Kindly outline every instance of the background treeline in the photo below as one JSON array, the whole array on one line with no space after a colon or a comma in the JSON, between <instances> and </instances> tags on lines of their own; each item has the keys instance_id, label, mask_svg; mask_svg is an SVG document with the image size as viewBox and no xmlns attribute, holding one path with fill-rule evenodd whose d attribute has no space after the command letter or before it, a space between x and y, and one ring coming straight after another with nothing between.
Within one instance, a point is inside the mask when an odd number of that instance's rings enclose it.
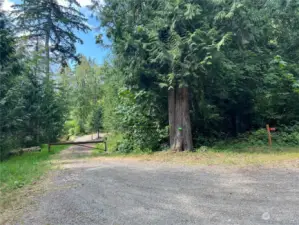
<instances>
[{"instance_id":1,"label":"background treeline","mask_svg":"<svg viewBox=\"0 0 299 225\"><path fill-rule=\"evenodd\" d=\"M11 150L25 147L34 146L55 141L62 136L69 134L65 129L65 120L76 118L75 130L85 131L82 123L89 125L88 129L98 129L99 124L96 118L100 112L97 108L98 101L97 97L99 92L94 86L87 86L91 84L96 85L99 81L100 77L94 62L76 54L75 42L83 43L74 33L77 31L88 32L89 28L86 23L86 18L80 11L80 5L74 0L65 1L69 6L61 5L56 0L42 0L40 1L24 1L13 6L12 12L4 12L1 7L4 2L0 1L0 108L0 159L6 158ZM70 71L68 65L71 59L75 64ZM81 93L85 93L90 98L82 97ZM88 109L89 113L85 114Z\"/></svg>"},{"instance_id":2,"label":"background treeline","mask_svg":"<svg viewBox=\"0 0 299 225\"><path fill-rule=\"evenodd\" d=\"M59 81L63 88L64 97L67 101L67 108L68 117L63 130L63 136L68 139L69 138L77 135L98 132L103 128L102 123L102 105L101 107L103 92L102 88L103 84L103 76L101 67L94 62L96 61L81 57L80 60L80 64L76 65L72 70L69 66L64 68L57 74Z\"/></svg>"},{"instance_id":3,"label":"background treeline","mask_svg":"<svg viewBox=\"0 0 299 225\"><path fill-rule=\"evenodd\" d=\"M190 0L186 1L162 0L141 1L135 0L108 0L104 6L95 5L94 9L100 20L113 52L111 63L105 67L105 90L103 110L104 126L124 134L124 139L119 146L120 151L130 151L134 149L155 150L168 143L169 117L169 93L173 90L187 88L193 142L195 146L206 145L236 137L248 138L242 134L264 129L251 135L253 144L267 143L265 125L277 126L281 144L299 144L298 126L299 112L299 67L298 62L299 48L299 0ZM107 45L100 34L97 42Z\"/></svg>"},{"instance_id":4,"label":"background treeline","mask_svg":"<svg viewBox=\"0 0 299 225\"><path fill-rule=\"evenodd\" d=\"M65 64L63 67L59 66L51 72L51 79L47 80L43 69L44 63L42 62L43 54L43 46L39 44L39 51L32 50L31 46L27 46L28 40L14 35L4 14L1 14L1 51L1 65L0 120L1 124L0 141L0 151L2 159L6 157L10 150L22 147L27 147L34 146L53 141L63 137L67 139L72 136L99 131L98 130L102 127L101 120L100 96L101 92L100 86L103 82L102 80L101 69L95 62L84 57L80 57L80 62L70 67Z\"/></svg>"},{"instance_id":5,"label":"background treeline","mask_svg":"<svg viewBox=\"0 0 299 225\"><path fill-rule=\"evenodd\" d=\"M11 149L54 141L63 136L67 138L83 133L90 133L103 129L107 132L122 135L115 149L122 152L139 151L150 151L171 148L178 151L187 150L204 145L212 145L229 139L244 140L252 144L266 143L265 125L277 126L280 133L276 138L276 143L298 145L299 141L299 62L299 0L110 0L106 0L104 4L96 0L90 8L99 20L99 29L103 32L94 39L98 44L111 49L111 58L101 67L93 61L77 54L75 44L83 42L75 35L77 31L88 32L89 28L86 24L86 18L80 11L76 1L68 0L69 7L59 5L56 0L27 1L15 6L12 13L0 12L0 47L1 51L0 64L0 154L3 159Z\"/></svg>"}]
</instances>

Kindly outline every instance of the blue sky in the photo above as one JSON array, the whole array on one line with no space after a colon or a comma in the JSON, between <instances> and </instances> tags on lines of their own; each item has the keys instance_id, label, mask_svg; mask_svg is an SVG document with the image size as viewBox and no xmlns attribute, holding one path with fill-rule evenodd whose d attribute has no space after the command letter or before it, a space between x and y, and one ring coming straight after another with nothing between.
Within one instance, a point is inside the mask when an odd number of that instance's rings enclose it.
<instances>
[{"instance_id":1,"label":"blue sky","mask_svg":"<svg viewBox=\"0 0 299 225\"><path fill-rule=\"evenodd\" d=\"M96 60L99 64L102 64L106 58L109 53L109 50L104 48L100 46L95 44L95 37L97 33L95 30L93 30L87 34L82 33L78 33L78 35L84 42L84 44L83 45L77 44L77 49L78 53L80 53L86 56ZM97 27L99 24L99 20L98 22L95 18L91 18L89 15L88 22L92 27Z\"/></svg>"},{"instance_id":2,"label":"blue sky","mask_svg":"<svg viewBox=\"0 0 299 225\"><path fill-rule=\"evenodd\" d=\"M97 33L94 29L87 34L80 32L75 33L84 41L84 45L77 44L77 52L86 56L92 59L95 59L98 64L102 64L107 57L109 53L109 50L95 44L95 37ZM82 7L81 11L87 16L88 20L88 24L93 28L98 27L100 22L96 20L97 19L91 17L90 14L91 14L86 7L86 5L90 4L90 0L78 0L79 1ZM20 3L20 0L4 0L4 3L3 8L6 10L10 10L12 4L15 3ZM65 0L58 0L58 2L62 2Z\"/></svg>"}]
</instances>

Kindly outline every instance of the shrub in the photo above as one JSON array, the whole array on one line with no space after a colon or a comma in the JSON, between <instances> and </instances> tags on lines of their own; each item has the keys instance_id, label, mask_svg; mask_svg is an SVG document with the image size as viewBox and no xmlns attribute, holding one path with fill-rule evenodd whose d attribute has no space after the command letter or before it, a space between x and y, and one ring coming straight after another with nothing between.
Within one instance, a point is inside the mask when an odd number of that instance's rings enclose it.
<instances>
[{"instance_id":1,"label":"shrub","mask_svg":"<svg viewBox=\"0 0 299 225\"><path fill-rule=\"evenodd\" d=\"M167 126L164 127L159 124L161 124L158 109L159 107L155 105L151 105L147 104L148 100L153 97L150 93L143 91L136 92L126 89L119 91L119 104L116 110L116 116L118 120L118 131L123 134L123 139L121 143L117 146L117 151L124 153L140 151L153 151L160 150L161 145L168 137L168 131Z\"/></svg>"},{"instance_id":2,"label":"shrub","mask_svg":"<svg viewBox=\"0 0 299 225\"><path fill-rule=\"evenodd\" d=\"M74 136L80 134L80 127L77 121L75 120L69 120L65 122L63 132L64 135L67 136L67 139L72 136Z\"/></svg>"},{"instance_id":3,"label":"shrub","mask_svg":"<svg viewBox=\"0 0 299 225\"><path fill-rule=\"evenodd\" d=\"M241 135L236 138L233 138L226 140L216 142L213 146L213 148L222 151L229 149L232 150L242 151L249 148L254 147L268 147L268 136L267 131L264 127L264 129L259 129L255 131L246 133ZM272 138L272 142L273 146L282 147L287 147L287 146L291 147L299 145L299 128L297 124L293 127L278 127L276 132L271 132Z\"/></svg>"}]
</instances>

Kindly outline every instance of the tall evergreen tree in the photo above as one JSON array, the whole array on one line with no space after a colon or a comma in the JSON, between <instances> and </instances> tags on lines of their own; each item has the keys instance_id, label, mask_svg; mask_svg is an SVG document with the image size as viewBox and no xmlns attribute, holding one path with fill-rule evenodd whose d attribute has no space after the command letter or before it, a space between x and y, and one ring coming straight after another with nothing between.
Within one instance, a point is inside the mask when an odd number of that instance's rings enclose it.
<instances>
[{"instance_id":1,"label":"tall evergreen tree","mask_svg":"<svg viewBox=\"0 0 299 225\"><path fill-rule=\"evenodd\" d=\"M68 0L65 2L69 5L60 5L57 0L42 0L38 1L34 0L23 0L22 4L17 4L13 6L13 13L16 18L16 28L30 38L34 38L44 42L45 50L45 73L49 81L50 74L50 67L51 59L55 62L65 65L68 59L73 59L79 62L79 58L76 53L75 42L83 43L83 41L73 33L77 31L89 32L89 28L86 22L87 20L81 12L79 3L75 0Z\"/></svg>"},{"instance_id":2,"label":"tall evergreen tree","mask_svg":"<svg viewBox=\"0 0 299 225\"><path fill-rule=\"evenodd\" d=\"M39 47L40 43L44 43L42 56L44 59L44 66L43 73L45 74L45 78L43 81L43 100L48 103L42 102L40 108L44 112L41 116L43 131L43 136L47 136L47 141L49 142L55 139L62 127L57 121L62 122L64 118L63 112L67 109L64 107L60 107L65 103L56 92L54 82L50 79L51 73L51 63L60 64L65 67L69 58L79 62L79 57L76 52L75 44L78 42L82 44L84 42L74 33L77 31L86 32L90 30L87 24L86 25L87 20L81 12L79 3L75 0L69 0L65 1L65 5L60 4L57 0L43 0L39 1L31 0L23 0L21 4L17 4L13 6L13 13L17 30L21 35L26 36L32 41L36 42L35 49L38 55L41 48Z\"/></svg>"},{"instance_id":3,"label":"tall evergreen tree","mask_svg":"<svg viewBox=\"0 0 299 225\"><path fill-rule=\"evenodd\" d=\"M36 124L39 111L38 99L41 97L40 86L30 67L32 66L28 57L23 52L22 48L18 45L17 40L14 36L12 30L12 26L8 19L3 12L0 12L0 82L0 158L4 159L11 149L38 143L36 139L38 132Z\"/></svg>"},{"instance_id":4,"label":"tall evergreen tree","mask_svg":"<svg viewBox=\"0 0 299 225\"><path fill-rule=\"evenodd\" d=\"M107 29L108 36L112 39L113 49L118 58L121 68L126 76L128 81L132 83L132 75L137 80L147 80L148 86L152 87L157 84L168 89L168 105L170 137L170 144L172 149L176 151L193 150L191 125L189 104L190 100L190 88L194 82L193 79L203 79L207 72L207 67L211 63L212 55L223 46L228 38L229 40L230 33L225 31L221 32L217 31L215 27L209 26L210 21L214 19L211 15L211 9L214 5L208 1L204 1L200 2L196 1L164 1L156 0L142 4L138 1L119 1L111 0L106 2L106 5L100 8L100 18L103 27Z\"/></svg>"}]
</instances>

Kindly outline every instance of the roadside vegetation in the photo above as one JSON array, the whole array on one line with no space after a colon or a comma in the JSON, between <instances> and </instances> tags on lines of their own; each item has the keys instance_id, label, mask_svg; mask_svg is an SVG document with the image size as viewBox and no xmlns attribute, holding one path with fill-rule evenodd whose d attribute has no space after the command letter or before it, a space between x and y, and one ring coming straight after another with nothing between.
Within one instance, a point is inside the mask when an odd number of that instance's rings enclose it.
<instances>
[{"instance_id":1,"label":"roadside vegetation","mask_svg":"<svg viewBox=\"0 0 299 225\"><path fill-rule=\"evenodd\" d=\"M289 136L283 133L281 138L280 134L276 133L273 138L274 142L272 147L269 147L266 131L262 130L250 135L243 136L238 139L233 139L219 142L212 145L202 146L191 152L171 152L167 146L161 151L145 151L137 150L130 152L122 151L122 146L123 138L121 134L108 136L108 152L105 152L103 145L97 145L92 153L92 157L100 157L105 158L130 160L162 162L192 165L215 166L223 165L230 166L267 166L294 167L299 168L299 149L297 143L289 144L284 140ZM293 134L291 136L293 139Z\"/></svg>"},{"instance_id":2,"label":"roadside vegetation","mask_svg":"<svg viewBox=\"0 0 299 225\"><path fill-rule=\"evenodd\" d=\"M23 1L13 6L12 12L6 12L2 9L3 5L3 1L0 2L0 88L0 160L6 159L11 151L18 148L36 146L58 140L62 135L65 122L68 116L68 99L64 90L63 81L63 77L57 79L54 68L58 65L62 69L69 59L77 63L81 60L76 52L75 43L81 43L81 39L74 35L74 31L88 32L89 28L86 24L86 19L79 10L77 3L71 0L67 0L70 6L60 5L55 1L49 4L49 1Z\"/></svg>"},{"instance_id":3,"label":"roadside vegetation","mask_svg":"<svg viewBox=\"0 0 299 225\"><path fill-rule=\"evenodd\" d=\"M150 157L168 159L190 157L207 159L215 164L225 162L252 162L267 161L297 158L299 139L299 67L298 63L299 3L294 0L253 1L249 0L193 0L187 1L157 0L140 2L135 0L106 0L104 5L102 1L94 0L89 10L98 20L95 42L112 53L101 66L96 61L76 52L76 44L84 44L79 37L80 32L86 33L91 31L77 1L69 0L62 4L55 0L36 1L23 1L13 6L12 12L0 11L0 156L3 181L2 188L9 190L31 182L39 164L48 161L48 156L45 152L9 158L10 152L17 149L49 143L87 133L102 132L108 133L108 148L111 154L146 154ZM266 123L278 131L272 132L273 148L267 147ZM95 150L94 155L105 154L101 150ZM27 171L28 176L21 175Z\"/></svg>"},{"instance_id":4,"label":"roadside vegetation","mask_svg":"<svg viewBox=\"0 0 299 225\"><path fill-rule=\"evenodd\" d=\"M45 144L42 148L41 152L24 153L24 154L17 156L10 157L9 159L4 161L0 163L0 192L1 196L14 190L33 183L37 182L47 171L51 169L51 160L52 156L67 148L69 146L52 146L50 154L46 145Z\"/></svg>"},{"instance_id":5,"label":"roadside vegetation","mask_svg":"<svg viewBox=\"0 0 299 225\"><path fill-rule=\"evenodd\" d=\"M259 147L261 148L253 148L245 149L241 152L236 152L229 149L223 152L216 149L210 149L203 151L183 153L161 152L150 154L143 153L145 154L114 155L113 157L117 159L131 159L139 161L144 161L163 162L176 164L206 166L234 166L238 167L257 166L261 166L265 167L269 166L278 167L288 167L299 168L299 161L298 163L299 155L298 150L294 148L282 148L278 150L273 151L267 148Z\"/></svg>"},{"instance_id":6,"label":"roadside vegetation","mask_svg":"<svg viewBox=\"0 0 299 225\"><path fill-rule=\"evenodd\" d=\"M99 132L107 134L109 151L105 153L102 143L95 148L91 156L88 152L78 157L101 157L202 165L228 165L232 166L267 165L299 167L299 4L298 0L106 0L91 0L91 5L82 9L77 0L16 0L10 12L3 11L4 2L0 1L0 201L12 203L10 207L18 205L20 198L13 195L23 187L31 188L51 167L52 154L58 153L67 147L53 146L50 154L44 144L73 139L77 136ZM110 53L101 65L97 63L103 59L93 59L78 53L76 47L82 43L81 34L90 32L95 36L94 41L99 47L93 51L106 51ZM35 146L43 146L41 152L11 156L11 152ZM266 124L277 131L271 133L273 145L269 147ZM88 24L87 12L91 13L96 24Z\"/></svg>"},{"instance_id":7,"label":"roadside vegetation","mask_svg":"<svg viewBox=\"0 0 299 225\"><path fill-rule=\"evenodd\" d=\"M244 0L232 1L172 1L156 0L150 3L140 4L133 0L110 0L103 6L99 5L93 9L100 19L100 25L105 31L106 35L99 35L99 43L114 50L112 59L102 67L104 79L102 107L103 111L102 120L103 126L109 133L122 133L122 138L116 149L121 153L140 152L153 152L169 149L173 151L195 150L203 146L211 147L216 146L224 150L230 145L267 146L266 124L278 129L273 134L273 145L298 147L299 96L298 85L299 80L297 60L298 56L296 35L299 29L294 15L299 7L298 2L281 0L257 2Z\"/></svg>"}]
</instances>

